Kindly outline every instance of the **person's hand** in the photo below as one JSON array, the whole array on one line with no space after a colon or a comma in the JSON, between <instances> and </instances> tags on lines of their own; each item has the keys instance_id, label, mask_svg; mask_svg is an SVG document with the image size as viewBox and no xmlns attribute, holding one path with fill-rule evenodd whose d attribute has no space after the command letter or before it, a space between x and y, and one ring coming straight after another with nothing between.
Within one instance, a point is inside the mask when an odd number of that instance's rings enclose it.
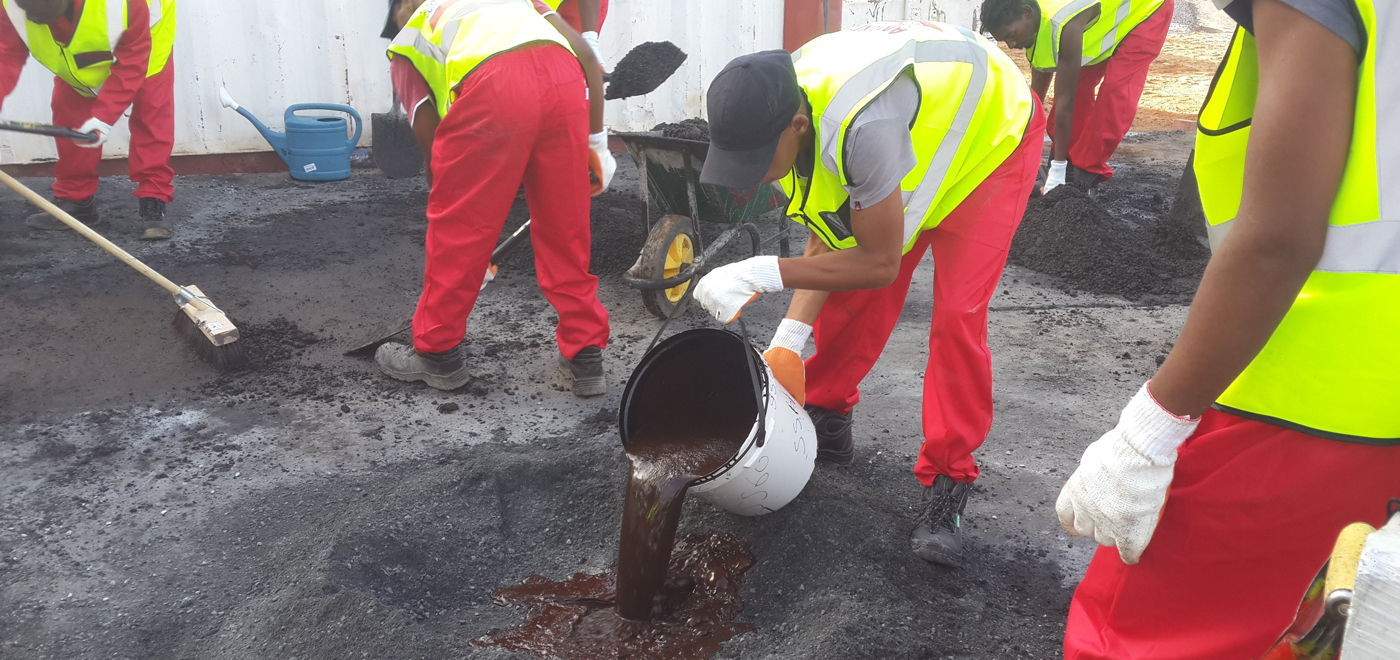
<instances>
[{"instance_id":1,"label":"person's hand","mask_svg":"<svg viewBox=\"0 0 1400 660\"><path fill-rule=\"evenodd\" d=\"M784 318L774 336L767 351L763 355L780 386L795 398L799 405L805 405L805 367L801 355L812 332L812 326L797 320Z\"/></svg>"},{"instance_id":2,"label":"person's hand","mask_svg":"<svg viewBox=\"0 0 1400 660\"><path fill-rule=\"evenodd\" d=\"M498 265L490 265L485 275L479 290L483 290L495 278L498 273Z\"/></svg>"},{"instance_id":3,"label":"person's hand","mask_svg":"<svg viewBox=\"0 0 1400 660\"><path fill-rule=\"evenodd\" d=\"M1065 184L1068 161L1064 161L1052 160L1046 178L1045 184L1042 193L1048 193L1055 188Z\"/></svg>"},{"instance_id":4,"label":"person's hand","mask_svg":"<svg viewBox=\"0 0 1400 660\"><path fill-rule=\"evenodd\" d=\"M595 31L586 31L581 33L581 36L590 47L594 54L599 66L603 71L607 71L607 65L601 52L598 33Z\"/></svg>"},{"instance_id":5,"label":"person's hand","mask_svg":"<svg viewBox=\"0 0 1400 660\"><path fill-rule=\"evenodd\" d=\"M106 142L109 135L112 130L112 126L96 118L90 118L76 130L82 133L96 133L98 139L94 142L74 141L77 146L85 148L97 148L102 146Z\"/></svg>"},{"instance_id":6,"label":"person's hand","mask_svg":"<svg viewBox=\"0 0 1400 660\"><path fill-rule=\"evenodd\" d=\"M596 196L607 190L614 176L617 166L616 161L608 147L608 133L605 127L601 132L589 135L590 157L590 169L598 181L591 187L591 195Z\"/></svg>"},{"instance_id":7,"label":"person's hand","mask_svg":"<svg viewBox=\"0 0 1400 660\"><path fill-rule=\"evenodd\" d=\"M696 287L695 297L708 312L721 323L728 324L737 319L743 307L756 298L760 293L781 291L783 287L777 256L758 256L717 268L702 278Z\"/></svg>"},{"instance_id":8,"label":"person's hand","mask_svg":"<svg viewBox=\"0 0 1400 660\"><path fill-rule=\"evenodd\" d=\"M1064 486L1056 502L1056 513L1063 528L1072 535L1094 538L1101 546L1117 547L1124 564L1136 564L1150 541L1161 514L1173 476L1178 447L1193 433L1200 421L1176 416L1160 406L1151 395L1145 383L1122 412L1118 425L1087 448L1078 467Z\"/></svg>"}]
</instances>

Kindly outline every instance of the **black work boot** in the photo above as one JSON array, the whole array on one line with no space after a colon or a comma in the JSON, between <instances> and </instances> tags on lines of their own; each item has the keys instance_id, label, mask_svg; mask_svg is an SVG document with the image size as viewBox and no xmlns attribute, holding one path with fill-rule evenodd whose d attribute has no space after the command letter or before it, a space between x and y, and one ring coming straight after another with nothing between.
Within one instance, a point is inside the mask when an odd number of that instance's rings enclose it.
<instances>
[{"instance_id":1,"label":"black work boot","mask_svg":"<svg viewBox=\"0 0 1400 660\"><path fill-rule=\"evenodd\" d=\"M76 219L90 228L96 229L105 226L97 206L94 195L85 200L77 201L62 199L57 200L57 205ZM56 231L70 229L67 225L47 212L41 212L28 216L25 224L32 229L48 231Z\"/></svg>"},{"instance_id":2,"label":"black work boot","mask_svg":"<svg viewBox=\"0 0 1400 660\"><path fill-rule=\"evenodd\" d=\"M140 215L144 230L141 240L169 240L172 235L171 223L166 219L165 214L166 203L160 199L152 198L140 198Z\"/></svg>"},{"instance_id":3,"label":"black work boot","mask_svg":"<svg viewBox=\"0 0 1400 660\"><path fill-rule=\"evenodd\" d=\"M1043 162L1038 171L1037 176L1031 191L1031 198L1035 198L1041 196L1047 179L1050 165L1050 158Z\"/></svg>"},{"instance_id":4,"label":"black work boot","mask_svg":"<svg viewBox=\"0 0 1400 660\"><path fill-rule=\"evenodd\" d=\"M560 354L558 362L560 372L569 382L573 393L579 397L591 397L606 394L606 379L601 349L595 346L584 347L571 361Z\"/></svg>"},{"instance_id":5,"label":"black work boot","mask_svg":"<svg viewBox=\"0 0 1400 660\"><path fill-rule=\"evenodd\" d=\"M1097 185L1102 182L1103 178L1098 174L1090 172L1071 164L1068 168L1066 179L1067 183L1073 185L1086 193L1091 200L1095 197Z\"/></svg>"},{"instance_id":6,"label":"black work boot","mask_svg":"<svg viewBox=\"0 0 1400 660\"><path fill-rule=\"evenodd\" d=\"M816 461L843 468L854 463L854 446L852 432L852 419L849 413L843 414L834 410L808 405L806 409L813 422L816 432L818 446Z\"/></svg>"},{"instance_id":7,"label":"black work boot","mask_svg":"<svg viewBox=\"0 0 1400 660\"><path fill-rule=\"evenodd\" d=\"M911 536L912 549L915 555L926 561L954 568L961 567L963 560L961 522L962 513L967 501L971 484L964 482L956 482L948 475L937 475L932 486L925 488L922 497L923 510L919 524L914 530Z\"/></svg>"},{"instance_id":8,"label":"black work boot","mask_svg":"<svg viewBox=\"0 0 1400 660\"><path fill-rule=\"evenodd\" d=\"M461 354L461 345L440 353L419 353L411 346L393 343L387 343L380 346L375 353L375 360L382 372L394 379L410 382L420 381L436 389L447 391L458 389L470 382L471 377Z\"/></svg>"}]
</instances>

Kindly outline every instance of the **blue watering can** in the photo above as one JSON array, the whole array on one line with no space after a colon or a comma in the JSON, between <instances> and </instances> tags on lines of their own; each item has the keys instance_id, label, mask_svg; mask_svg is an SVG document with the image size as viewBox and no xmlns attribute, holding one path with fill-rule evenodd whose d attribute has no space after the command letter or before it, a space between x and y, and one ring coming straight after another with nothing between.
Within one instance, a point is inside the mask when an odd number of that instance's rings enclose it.
<instances>
[{"instance_id":1,"label":"blue watering can","mask_svg":"<svg viewBox=\"0 0 1400 660\"><path fill-rule=\"evenodd\" d=\"M223 106L234 110L249 120L271 145L288 166L293 179L309 181L327 181L348 179L351 174L351 155L362 133L362 119L355 110L346 105L314 103L291 105L285 112L286 133L280 133L270 130L252 114L235 102L225 88L220 89L220 99ZM305 110L324 110L346 113L353 117L355 122L354 135L346 141L348 121L341 117L315 116L303 116L295 114Z\"/></svg>"}]
</instances>

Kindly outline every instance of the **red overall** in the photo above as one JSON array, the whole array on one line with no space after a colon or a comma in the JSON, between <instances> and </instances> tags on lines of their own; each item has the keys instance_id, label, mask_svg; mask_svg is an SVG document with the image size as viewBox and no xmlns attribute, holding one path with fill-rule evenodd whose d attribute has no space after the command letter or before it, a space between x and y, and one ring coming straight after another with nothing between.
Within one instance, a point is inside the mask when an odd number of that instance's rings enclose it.
<instances>
[{"instance_id":1,"label":"red overall","mask_svg":"<svg viewBox=\"0 0 1400 660\"><path fill-rule=\"evenodd\" d=\"M933 309L923 401L923 445L913 473L927 487L938 474L946 474L958 481L974 481L980 472L971 454L984 442L993 420L991 356L987 343L987 305L1000 278L1014 234L1022 218L1041 157L1045 124L1044 113L1034 111L1019 147L949 215L938 226L923 232L903 259L895 283L881 289L832 292L814 324L815 354L806 361L806 404L848 413L860 399L858 385L875 364L902 313L915 268L929 249L934 257Z\"/></svg>"},{"instance_id":2,"label":"red overall","mask_svg":"<svg viewBox=\"0 0 1400 660\"><path fill-rule=\"evenodd\" d=\"M567 50L551 44L506 52L484 62L459 85L457 98L436 132L431 157L433 184L429 197L424 286L413 321L415 349L420 352L443 352L461 343L493 250L523 180L532 222L531 237L539 286L560 317L555 334L561 355L571 360L585 346L605 347L609 337L608 314L597 298L598 279L589 273L590 253L589 109L585 80L579 61Z\"/></svg>"},{"instance_id":3,"label":"red overall","mask_svg":"<svg viewBox=\"0 0 1400 660\"><path fill-rule=\"evenodd\" d=\"M1107 179L1114 175L1108 161L1132 125L1151 65L1164 45L1174 9L1174 0L1166 0L1161 7L1126 36L1107 60L1081 69L1076 91L1069 160L1076 166ZM1049 134L1054 138L1055 107L1051 108L1048 128Z\"/></svg>"},{"instance_id":4,"label":"red overall","mask_svg":"<svg viewBox=\"0 0 1400 660\"><path fill-rule=\"evenodd\" d=\"M159 74L146 77L151 48L149 7L144 0L127 0L129 27L121 36L113 52L116 62L95 98L85 98L60 78L55 77L52 98L52 121L55 125L76 128L93 117L113 126L127 108L131 108L129 127L131 134L128 161L129 177L139 185L133 195L168 202L172 200L174 171L169 164L174 142L174 61L173 56ZM102 148L81 148L71 140L55 139L59 157L55 170L54 194L57 198L78 201L92 197L98 190L97 168L102 156ZM29 51L9 21L0 19L0 99L12 92ZM64 17L50 26L55 37L62 42L70 40L76 22ZM79 18L83 10L83 0L75 0L73 14Z\"/></svg>"},{"instance_id":5,"label":"red overall","mask_svg":"<svg viewBox=\"0 0 1400 660\"><path fill-rule=\"evenodd\" d=\"M1253 660L1261 657L1292 622L1308 585L1328 559L1339 532L1352 521L1382 525L1388 498L1400 496L1400 447L1379 447L1321 439L1300 432L1211 410L1181 449L1169 495L1159 523L1138 565L1123 565L1115 548L1099 547L1070 606L1065 642L1065 660Z\"/></svg>"}]
</instances>

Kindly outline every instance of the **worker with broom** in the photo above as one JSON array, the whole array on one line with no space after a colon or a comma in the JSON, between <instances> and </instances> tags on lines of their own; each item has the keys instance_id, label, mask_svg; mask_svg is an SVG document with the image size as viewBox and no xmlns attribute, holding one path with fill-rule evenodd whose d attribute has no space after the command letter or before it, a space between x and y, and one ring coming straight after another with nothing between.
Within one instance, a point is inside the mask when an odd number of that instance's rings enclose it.
<instances>
[{"instance_id":1,"label":"worker with broom","mask_svg":"<svg viewBox=\"0 0 1400 660\"><path fill-rule=\"evenodd\" d=\"M818 37L793 54L773 50L736 58L720 71L709 88L710 145L700 181L737 189L780 180L790 198L787 215L809 227L810 237L803 258L756 257L715 269L699 281L694 296L717 320L730 324L759 293L798 289L766 355L783 387L805 402L817 429L819 461L843 466L853 463L852 409L860 399L858 384L873 367L900 317L915 268L928 251L934 255L933 312L923 403L923 445L913 472L923 489L919 518L911 539L913 552L923 560L956 567L963 561L961 520L971 487L979 472L971 453L985 440L992 422L991 362L987 342L987 308L1033 185L1042 149L1045 117L1019 70L992 42L968 30L935 22L876 23ZM813 334L817 351L804 365L799 356Z\"/></svg>"},{"instance_id":2,"label":"worker with broom","mask_svg":"<svg viewBox=\"0 0 1400 660\"><path fill-rule=\"evenodd\" d=\"M0 102L14 90L25 62L30 55L55 74L52 103L53 123L98 136L95 142L56 139L58 153L53 191L61 208L91 228L104 224L95 199L102 149L119 117L130 107L129 177L136 183L144 240L163 240L171 238L171 226L165 211L173 196L171 157L174 140L174 67L172 55L176 25L176 0L0 0L8 20L0 21ZM33 229L60 230L68 227L43 211L28 218L26 224Z\"/></svg>"},{"instance_id":3,"label":"worker with broom","mask_svg":"<svg viewBox=\"0 0 1400 660\"><path fill-rule=\"evenodd\" d=\"M1395 115L1400 86L1393 73L1400 64L1400 3L1387 0L1217 0L1240 24L1200 115L1194 166L1215 249L1178 340L1157 373L1130 399L1115 428L1090 445L1058 497L1055 510L1066 532L1096 539L1100 545L1071 603L1064 646L1066 660L1201 660L1261 658L1294 618L1299 600L1329 556L1333 539L1352 521L1382 525L1387 498L1400 496L1400 170L1394 152L1400 132Z\"/></svg>"},{"instance_id":4,"label":"worker with broom","mask_svg":"<svg viewBox=\"0 0 1400 660\"><path fill-rule=\"evenodd\" d=\"M1068 182L1091 193L1097 185L1114 175L1108 161L1132 125L1150 67L1164 45L1174 10L1173 0L983 0L981 11L984 30L1013 48L1024 48L1032 70L1031 86L1043 100L1053 78L1055 87L1048 129L1053 142L1051 159L1043 175L1045 192Z\"/></svg>"},{"instance_id":5,"label":"worker with broom","mask_svg":"<svg viewBox=\"0 0 1400 660\"><path fill-rule=\"evenodd\" d=\"M531 216L531 235L540 287L560 317L556 332L560 368L577 396L597 396L606 392L602 353L609 338L608 314L597 297L598 279L590 273L590 196L607 188L615 167L602 124L603 89L600 69L588 44L554 12L539 13L529 0L403 0L390 11L402 28L389 48L394 89L412 119L414 131L427 158L430 187L424 286L413 321L413 347L387 343L377 350L375 360L387 376L444 390L458 389L471 380L462 348L468 317L489 272L491 254L523 180ZM590 170L597 176L598 185L590 185Z\"/></svg>"}]
</instances>

